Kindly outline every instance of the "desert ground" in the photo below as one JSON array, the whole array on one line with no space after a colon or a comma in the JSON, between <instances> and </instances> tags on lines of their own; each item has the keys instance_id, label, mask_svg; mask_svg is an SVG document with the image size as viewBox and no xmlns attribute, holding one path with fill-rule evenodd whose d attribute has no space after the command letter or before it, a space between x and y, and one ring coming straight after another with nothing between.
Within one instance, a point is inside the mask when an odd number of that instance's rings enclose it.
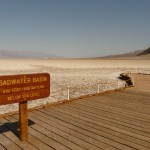
<instances>
[{"instance_id":1,"label":"desert ground","mask_svg":"<svg viewBox=\"0 0 150 150\"><path fill-rule=\"evenodd\" d=\"M50 97L41 100L31 101L29 103L29 107L33 107L38 106L49 103L61 101L67 98L67 90L69 86L70 92L70 96L71 98L89 94L96 93L97 91L98 81L100 84L100 91L117 88L117 84L118 78L121 73L125 71L130 71L133 73L143 73L150 74L150 59L93 59L0 59L0 75L24 74L33 73L37 73L46 72L50 74L51 78L51 85L50 90L51 92ZM8 113L9 112L18 110L18 104L12 104L10 105L6 105L0 106L0 114ZM124 87L124 82L119 80L119 87ZM114 82L111 84L101 84L104 83L109 83Z\"/></svg>"}]
</instances>

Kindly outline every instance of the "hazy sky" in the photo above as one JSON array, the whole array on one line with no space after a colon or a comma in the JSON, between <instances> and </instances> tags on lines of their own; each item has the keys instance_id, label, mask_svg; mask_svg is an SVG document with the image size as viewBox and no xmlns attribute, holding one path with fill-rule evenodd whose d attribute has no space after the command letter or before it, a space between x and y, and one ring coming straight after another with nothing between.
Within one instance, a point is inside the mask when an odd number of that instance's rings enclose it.
<instances>
[{"instance_id":1,"label":"hazy sky","mask_svg":"<svg viewBox=\"0 0 150 150\"><path fill-rule=\"evenodd\" d=\"M76 57L99 56L111 54L122 53L145 48L150 47L150 0L0 0L0 49L5 50L27 50L48 51L53 54L65 57Z\"/></svg>"}]
</instances>

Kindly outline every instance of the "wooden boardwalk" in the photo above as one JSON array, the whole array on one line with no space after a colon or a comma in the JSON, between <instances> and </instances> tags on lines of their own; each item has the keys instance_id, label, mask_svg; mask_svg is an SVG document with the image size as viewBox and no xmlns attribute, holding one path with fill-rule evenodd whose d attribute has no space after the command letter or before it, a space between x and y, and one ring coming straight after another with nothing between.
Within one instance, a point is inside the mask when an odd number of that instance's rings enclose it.
<instances>
[{"instance_id":1,"label":"wooden boardwalk","mask_svg":"<svg viewBox=\"0 0 150 150\"><path fill-rule=\"evenodd\" d=\"M19 150L23 149L30 150L51 150L55 149L60 150L104 150L150 150L150 82L150 76L136 75L135 80L136 87L120 91L113 93L108 93L103 95L86 98L78 100L68 103L43 109L39 109L29 113L29 139L25 142L20 142L18 137L19 133L18 124L18 115L11 115L0 119L0 150L8 149L11 150Z\"/></svg>"}]
</instances>

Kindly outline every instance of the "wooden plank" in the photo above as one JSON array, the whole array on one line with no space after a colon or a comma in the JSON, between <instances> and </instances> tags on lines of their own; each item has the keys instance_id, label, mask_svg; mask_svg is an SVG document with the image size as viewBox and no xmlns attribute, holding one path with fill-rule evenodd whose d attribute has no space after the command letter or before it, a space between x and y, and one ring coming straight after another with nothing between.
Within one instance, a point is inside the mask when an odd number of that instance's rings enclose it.
<instances>
[{"instance_id":1,"label":"wooden plank","mask_svg":"<svg viewBox=\"0 0 150 150\"><path fill-rule=\"evenodd\" d=\"M1 133L0 134L0 144L4 147L6 148L4 149L13 150L20 150L22 149L18 146L12 141L6 137L6 136ZM0 127L0 131L3 131L3 129L1 125Z\"/></svg>"},{"instance_id":2,"label":"wooden plank","mask_svg":"<svg viewBox=\"0 0 150 150\"><path fill-rule=\"evenodd\" d=\"M35 147L39 150L54 150L54 148L53 148L49 145L45 143L44 143L40 140L33 136L29 134L28 139L27 141L31 143L33 146L34 144L34 148ZM29 148L28 150L30 150Z\"/></svg>"},{"instance_id":3,"label":"wooden plank","mask_svg":"<svg viewBox=\"0 0 150 150\"><path fill-rule=\"evenodd\" d=\"M120 93L125 94L132 95L134 97L140 97L138 98L144 97L146 101L147 99L148 101L148 97L150 96L150 93L149 92L139 91L134 90L130 89L127 89L125 90ZM145 86L144 84L143 87Z\"/></svg>"},{"instance_id":4,"label":"wooden plank","mask_svg":"<svg viewBox=\"0 0 150 150\"><path fill-rule=\"evenodd\" d=\"M116 94L119 94L117 95L122 94L132 95L134 97L146 97L144 98L148 99L148 97L150 94L150 92L139 91L133 90L135 88L127 88L129 89L125 89L121 91L116 92ZM110 95L114 93L109 93ZM145 85L144 83L143 87ZM147 83L146 82L146 84L147 84Z\"/></svg>"},{"instance_id":5,"label":"wooden plank","mask_svg":"<svg viewBox=\"0 0 150 150\"><path fill-rule=\"evenodd\" d=\"M134 119L136 118L131 118L125 115L117 113L115 113L111 111L97 109L91 106L92 105L88 105L73 103L73 105L69 105L69 106L77 109L81 108L83 110L87 112L89 112L93 114L95 114L99 116L99 115L105 117L117 120L123 122L133 124L137 126L146 128L150 129L150 123L148 122L144 122L140 120Z\"/></svg>"},{"instance_id":6,"label":"wooden plank","mask_svg":"<svg viewBox=\"0 0 150 150\"><path fill-rule=\"evenodd\" d=\"M1 119L0 122L0 126L2 127L0 131L3 132L3 136L4 135L9 139L14 142L14 143L20 147L25 150L30 150L28 149L33 150L37 150L37 148L36 148L29 143L27 142L20 142L20 141L17 136L13 134L13 133L15 129L14 125L9 123L6 119ZM15 133L16 134L19 134L17 133L16 132L15 130ZM6 125L3 125L4 124Z\"/></svg>"},{"instance_id":7,"label":"wooden plank","mask_svg":"<svg viewBox=\"0 0 150 150\"><path fill-rule=\"evenodd\" d=\"M29 150L35 149L44 150L42 149L47 150L54 150L51 147L46 144L45 144L39 140L35 137L30 134L29 133L28 138L26 142L20 142L19 138L16 142L16 139L18 137L13 137L11 138L18 146L19 144L21 148ZM12 118L14 117L9 116L7 117L5 118L7 119L2 119L0 120L4 122L1 123L5 124L6 127L10 130L11 130L10 133L12 133L12 132L19 136L19 132L18 134L17 130L19 127L19 122L18 125L16 121L15 123L13 122L17 120L16 118L16 120ZM15 136L13 133L12 136ZM9 124L7 123L8 121L9 123ZM18 119L18 116L17 117Z\"/></svg>"},{"instance_id":8,"label":"wooden plank","mask_svg":"<svg viewBox=\"0 0 150 150\"><path fill-rule=\"evenodd\" d=\"M86 103L92 106L93 105L97 107L97 109L102 108L103 110L103 108L107 110L112 110L112 112L116 112L121 113L123 112L124 114L128 115L132 114L132 116L136 117L142 120L143 118L145 121L150 119L150 116L149 115L138 112L133 111L124 109L122 108L117 107L110 105L112 104L107 105L100 103L101 99L102 99L104 98L100 96L97 100L97 96L95 96L93 97L88 99L87 101L85 100L74 101L74 102L79 103Z\"/></svg>"},{"instance_id":9,"label":"wooden plank","mask_svg":"<svg viewBox=\"0 0 150 150\"><path fill-rule=\"evenodd\" d=\"M115 139L110 139L109 135L108 137L105 137L103 134L99 135L98 136L98 131L96 135L95 135L97 139L98 140L112 146L118 148L122 149L126 148L127 149L131 149L127 147L129 146L125 146L124 144L120 144L120 141L119 143L115 141L113 140ZM59 117L63 119L61 120L64 120L64 116L63 118L61 114L59 114L58 117L61 116ZM70 122L71 121L73 120L69 120L69 118L67 120ZM78 123L79 127L81 124ZM57 117L56 114L55 117ZM73 119L74 121L74 118Z\"/></svg>"},{"instance_id":10,"label":"wooden plank","mask_svg":"<svg viewBox=\"0 0 150 150\"><path fill-rule=\"evenodd\" d=\"M58 143L60 143L69 149L73 149L74 150L79 149L77 150L81 150L85 149L81 146L83 145L78 145L77 143L71 142L70 138L72 139L71 135L63 133L62 135L60 131L58 135L58 133L56 134L55 132L48 130L44 127L41 126L37 124L36 123L33 127L32 125L32 128L43 134L48 137L54 140ZM64 135L63 137L61 136ZM57 144L56 145L57 147Z\"/></svg>"},{"instance_id":11,"label":"wooden plank","mask_svg":"<svg viewBox=\"0 0 150 150\"><path fill-rule=\"evenodd\" d=\"M0 145L0 150L6 150L1 144Z\"/></svg>"},{"instance_id":12,"label":"wooden plank","mask_svg":"<svg viewBox=\"0 0 150 150\"><path fill-rule=\"evenodd\" d=\"M4 147L6 148L4 149L11 150L21 150L21 148L20 148L10 140L4 136L5 135L0 134L0 144Z\"/></svg>"},{"instance_id":13,"label":"wooden plank","mask_svg":"<svg viewBox=\"0 0 150 150\"><path fill-rule=\"evenodd\" d=\"M80 117L88 119L94 121L94 122L99 124L99 122L112 127L124 130L125 131L131 132L142 136L144 137L148 137L150 141L150 134L146 132L138 130L133 127L131 129L131 125L126 126L122 124L120 123L122 122L113 123L115 122L103 120L99 118L96 118L96 120L92 120L95 118L93 116L87 115L83 113L81 113L69 108L65 109L66 108L60 108L59 106L59 111L64 111L69 113L78 115Z\"/></svg>"},{"instance_id":14,"label":"wooden plank","mask_svg":"<svg viewBox=\"0 0 150 150\"><path fill-rule=\"evenodd\" d=\"M140 106L146 108L148 108L150 104L150 102L148 99L146 103L144 103L144 98L135 97L131 96L128 97L128 94L124 95L123 96L120 92L119 94L110 95L110 94L105 95L104 99L106 99L107 102L108 101L110 101L112 103L116 102L120 103L129 104L133 104L135 106ZM105 100L101 100L104 102ZM113 102L112 100L113 98Z\"/></svg>"},{"instance_id":15,"label":"wooden plank","mask_svg":"<svg viewBox=\"0 0 150 150\"><path fill-rule=\"evenodd\" d=\"M111 103L111 101L107 102L109 103L105 102L100 102L103 100L101 99L97 100L97 98L96 100L94 96L94 99L89 100L91 99L88 100L90 101L80 101L82 102L74 101L74 103L82 104L87 105L91 106L90 105L98 109L99 109L100 106L100 109L104 107L105 108L107 108L104 110L109 110L110 108L110 110L114 108L114 111L116 107L116 111L119 111L119 109L121 114L122 109L124 110L124 114L125 113L129 112L133 114L131 117L134 116L140 118L142 117L143 119L144 117L146 122L146 119L150 119L150 116L146 114L144 114L144 111L143 113L141 108L141 113L133 111L127 109L121 108L120 109L119 104L122 105L125 103L120 103L118 102L119 103L117 108L116 106L115 108L115 105L117 102L113 102L113 98ZM133 107L134 109L134 105L129 106L132 108ZM108 100L104 97L103 99L107 101ZM150 112L150 110L146 110L149 112Z\"/></svg>"},{"instance_id":16,"label":"wooden plank","mask_svg":"<svg viewBox=\"0 0 150 150\"><path fill-rule=\"evenodd\" d=\"M72 139L74 138L70 135L65 133L59 132L55 133L56 131L56 129L54 133L54 131L47 130L46 128L36 124L35 126L34 124L34 129L42 133L50 138L51 138L56 141L58 142L56 143L60 143L70 149L74 150L78 149L79 150L83 150L85 149L84 146L85 145L84 142L80 140L81 139ZM83 142L83 144L81 144L82 142Z\"/></svg>"},{"instance_id":17,"label":"wooden plank","mask_svg":"<svg viewBox=\"0 0 150 150\"><path fill-rule=\"evenodd\" d=\"M50 150L53 149L55 149L60 150L58 149L65 150L69 150L69 148L68 148L62 144L59 144L61 143L56 141L58 140L55 140L49 137L40 131L40 128L37 130L29 126L28 130L29 128L29 134L30 134L36 138L40 141L44 143L46 145L48 145ZM10 116L6 118L10 119L12 119L10 120L15 122L17 120L18 116L16 115L12 115L14 116Z\"/></svg>"},{"instance_id":18,"label":"wooden plank","mask_svg":"<svg viewBox=\"0 0 150 150\"><path fill-rule=\"evenodd\" d=\"M146 108L149 108L150 106L150 101L149 100L145 100L145 98L142 98L130 96L126 95L126 96L123 94L124 95L120 94L118 95L114 95L116 96L110 95L109 94L109 98L115 100L114 102L118 100L118 102L123 102L129 104L131 103L136 106L136 105L139 106L141 105L142 106Z\"/></svg>"},{"instance_id":19,"label":"wooden plank","mask_svg":"<svg viewBox=\"0 0 150 150\"><path fill-rule=\"evenodd\" d=\"M84 120L88 122L90 122L94 124L108 128L113 130L116 131L129 135L133 136L134 137L138 138L142 140L144 140L148 142L150 142L150 138L147 137L143 135L140 135L136 133L130 131L120 128L118 128L118 127L103 123L101 121L97 121L97 119L93 120L90 119L90 118L82 116L83 115L78 115L73 112L67 110L61 109L59 106L59 109L55 108L55 110L62 112L60 113L65 113L73 117L76 117L80 119ZM50 111L54 111L54 108L53 110L51 109Z\"/></svg>"},{"instance_id":20,"label":"wooden plank","mask_svg":"<svg viewBox=\"0 0 150 150\"><path fill-rule=\"evenodd\" d=\"M77 134L76 132L73 132L73 134L71 134L71 130L67 129L69 128L65 128L65 129L67 130L63 130L64 128L65 127L61 126L61 127L59 126L61 128L56 127L59 125L56 124L53 126L49 121L49 125L48 123L48 119L46 123L44 121L46 120L42 120L42 121L38 119L37 119L38 117L36 116L37 118L34 117L34 118L32 117L31 119L33 120L39 125L45 128L47 128L47 130L51 131L65 138L68 137L68 142L70 141L79 145L81 145L79 146L87 149L100 149L99 146L97 146L92 143L91 144L91 140L92 140L94 139L85 136L81 134L78 136L76 136ZM73 148L72 146L71 148Z\"/></svg>"},{"instance_id":21,"label":"wooden plank","mask_svg":"<svg viewBox=\"0 0 150 150\"><path fill-rule=\"evenodd\" d=\"M82 113L84 113L91 116L98 118L99 118L113 122L114 122L118 123L118 120L120 124L123 124L125 126L130 126L132 129L132 127L136 129L148 132L150 132L149 129L150 131L150 123L145 123L144 125L142 121L140 122L136 122L136 120L132 119L133 120L128 120L128 117L125 118L125 117L122 118L121 114L120 116L111 114L104 111L100 111L96 109L94 109L90 107L83 106L83 105L74 104L72 105L64 105L67 106L73 109Z\"/></svg>"},{"instance_id":22,"label":"wooden plank","mask_svg":"<svg viewBox=\"0 0 150 150\"><path fill-rule=\"evenodd\" d=\"M134 115L128 115L131 114L130 111L128 113L127 111L123 112L124 111L120 109L119 111L118 109L113 107L108 107L110 106L100 104L98 105L97 103L95 104L86 102L80 103L73 102L76 104L82 105L86 107L89 107L90 110L90 108L92 109L96 109L96 110L101 112L105 112L109 114L111 115L109 116L117 115L118 117L118 115L122 117L124 117L130 120L130 119L135 121L140 122L147 124L149 124L149 123L148 119L145 119L140 116L138 117L139 116L132 114Z\"/></svg>"},{"instance_id":23,"label":"wooden plank","mask_svg":"<svg viewBox=\"0 0 150 150\"><path fill-rule=\"evenodd\" d=\"M128 106L122 104L122 105L111 103L104 104L106 103L104 102L100 102L102 101L98 102L99 103L110 106L112 106L126 110L129 110L133 112L133 113L137 113L136 112L140 114L143 114L149 116L150 118L149 114L150 116L150 113L148 109L144 110L146 109L141 109L140 107L136 107ZM95 100L95 102L96 102L96 101Z\"/></svg>"},{"instance_id":24,"label":"wooden plank","mask_svg":"<svg viewBox=\"0 0 150 150\"><path fill-rule=\"evenodd\" d=\"M32 113L30 117L33 120L39 124L43 126L44 124L44 127L46 123L48 128L49 127L50 130L53 126L54 127L63 131L66 133L67 133L80 139L89 143L89 144L85 143L88 145L90 144L96 146L97 146L97 147L93 147L97 149L98 146L98 150L99 149L106 147L107 149L110 148L108 149L113 150L116 148L110 147L111 146L105 144L90 137L85 135L86 134L81 134L79 131L82 129L78 128L79 129L75 131L75 127L74 125L73 129L71 129L67 127L65 127L62 123L61 125L57 123L56 123L51 119L49 119L49 115L47 119L41 116L40 118L38 117L39 115L35 113ZM88 146L89 149L92 146ZM86 132L88 132L87 130ZM84 142L83 143L84 145Z\"/></svg>"},{"instance_id":25,"label":"wooden plank","mask_svg":"<svg viewBox=\"0 0 150 150\"><path fill-rule=\"evenodd\" d=\"M64 121L64 120L69 123L72 123L73 125L77 124L77 126L80 125L80 126L84 124L85 126L81 128L87 128L87 126L90 127L90 131L94 129L96 129L95 133L101 132L101 134L99 134L104 136L103 133L108 133L109 136L107 137L109 138L112 136L110 135L115 135L117 137L122 138L126 140L131 140L133 142L142 144L144 146L150 147L150 143L140 138L139 140L139 138L135 136L135 138L131 133L127 134L125 131L125 135L123 131L122 133L121 130L113 130L113 129L106 126L100 126L96 124L94 124L91 122L90 122L87 120L82 119L78 117L73 116L72 118L72 115L60 112L57 110L58 111L52 110L52 111L48 109L46 110L48 111L42 110L40 110L46 114L53 116L58 119ZM112 140L115 139L113 136Z\"/></svg>"},{"instance_id":26,"label":"wooden plank","mask_svg":"<svg viewBox=\"0 0 150 150\"><path fill-rule=\"evenodd\" d=\"M66 119L61 115L58 116L61 118L56 118L56 116L52 117L53 115L51 116L46 113L44 114L45 113L36 112L36 114L34 113L32 113L32 116L39 120L43 120L42 121L54 126L56 126L67 132L67 130L70 134L72 133L73 135L77 135L77 132L81 133L81 134L86 135L90 140L90 137L100 142L99 145L102 149L103 148L107 150L107 149L111 149L114 147L110 147L110 143L107 143L107 140L104 141L108 144L106 144L98 140L100 135L107 138L107 139L111 139L112 141L116 141L123 144L124 145L129 145L131 147L137 148L141 150L148 150L148 148L146 148L137 144L133 142L128 141L126 137L124 138L126 139L121 139L120 137L116 137L119 135L116 133L117 136L114 136L108 133L102 132L93 128L88 127L86 123L84 125L76 121L76 119L72 124L72 120L68 119ZM91 140L92 143L95 143L95 141ZM64 127L64 126L68 128L66 130ZM76 133L71 131L76 131ZM71 129L73 129L72 130L68 130ZM121 147L123 147L122 145ZM81 139L81 136L80 137Z\"/></svg>"},{"instance_id":27,"label":"wooden plank","mask_svg":"<svg viewBox=\"0 0 150 150\"><path fill-rule=\"evenodd\" d=\"M106 97L106 95L103 99L103 100L100 101L100 103L108 105L106 104L112 104L116 106L122 107L123 105L126 109L126 107L132 109L137 109L138 111L141 110L139 111L146 114L150 114L150 109L149 108L150 106L145 105L141 104L139 104L135 102L126 101L123 97L119 96L121 97L115 97L117 96L113 97L115 96L111 97Z\"/></svg>"}]
</instances>

